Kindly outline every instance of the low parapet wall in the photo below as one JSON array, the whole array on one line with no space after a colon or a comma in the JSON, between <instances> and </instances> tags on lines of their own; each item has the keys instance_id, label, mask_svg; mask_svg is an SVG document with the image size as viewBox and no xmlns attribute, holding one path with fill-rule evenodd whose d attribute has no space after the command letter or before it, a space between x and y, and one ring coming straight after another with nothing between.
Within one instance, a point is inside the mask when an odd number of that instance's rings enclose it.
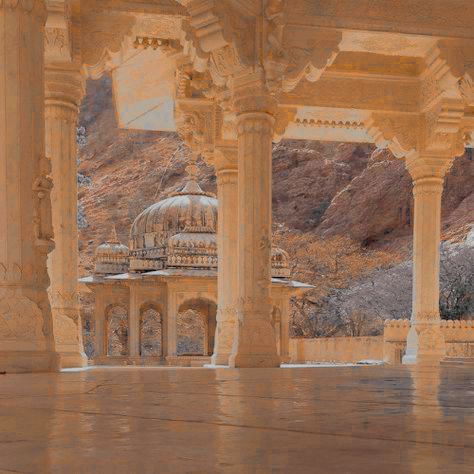
<instances>
[{"instance_id":1,"label":"low parapet wall","mask_svg":"<svg viewBox=\"0 0 474 474\"><path fill-rule=\"evenodd\" d=\"M444 336L446 345L446 357L455 358L467 358L474 357L474 321L470 320L441 320L441 330ZM386 320L384 328L384 361L391 364L399 364L406 349L406 340L411 325L408 319L400 320Z\"/></svg>"},{"instance_id":2,"label":"low parapet wall","mask_svg":"<svg viewBox=\"0 0 474 474\"><path fill-rule=\"evenodd\" d=\"M290 338L290 359L292 363L321 362L355 363L362 360L383 360L383 336L373 336L371 337L344 337L322 338Z\"/></svg>"},{"instance_id":3,"label":"low parapet wall","mask_svg":"<svg viewBox=\"0 0 474 474\"><path fill-rule=\"evenodd\" d=\"M411 325L409 319L387 320L385 323L383 336L352 337L314 338L290 338L290 359L291 363L324 362L355 363L362 360L382 360L390 364L400 364L406 349L406 341ZM446 345L446 357L455 358L474 358L474 320L441 320L441 330L444 336Z\"/></svg>"}]
</instances>

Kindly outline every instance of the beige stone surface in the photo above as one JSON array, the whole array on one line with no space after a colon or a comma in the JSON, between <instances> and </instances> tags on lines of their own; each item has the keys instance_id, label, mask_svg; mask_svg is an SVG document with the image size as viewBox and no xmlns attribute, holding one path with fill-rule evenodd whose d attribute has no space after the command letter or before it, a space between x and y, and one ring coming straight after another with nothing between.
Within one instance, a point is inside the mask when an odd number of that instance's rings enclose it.
<instances>
[{"instance_id":1,"label":"beige stone surface","mask_svg":"<svg viewBox=\"0 0 474 474\"><path fill-rule=\"evenodd\" d=\"M386 367L216 370L204 369L97 369L75 373L0 376L0 470L8 472L62 473L199 472L214 473L269 472L345 472L366 474L374 472L430 474L451 472L468 473L474 470L474 424L470 369L452 367L434 372L400 366L396 369Z\"/></svg>"},{"instance_id":2,"label":"beige stone surface","mask_svg":"<svg viewBox=\"0 0 474 474\"><path fill-rule=\"evenodd\" d=\"M382 336L366 337L344 337L322 338L307 339L303 338L290 338L290 343L289 347L291 363L320 362L331 362L354 363L363 360L383 360L384 356L384 342Z\"/></svg>"}]
</instances>

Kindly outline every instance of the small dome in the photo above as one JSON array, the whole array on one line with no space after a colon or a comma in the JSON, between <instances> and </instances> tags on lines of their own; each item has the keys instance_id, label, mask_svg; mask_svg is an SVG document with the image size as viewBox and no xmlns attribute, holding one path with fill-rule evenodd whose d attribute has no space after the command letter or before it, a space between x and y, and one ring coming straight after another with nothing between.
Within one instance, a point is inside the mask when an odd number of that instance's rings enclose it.
<instances>
[{"instance_id":1,"label":"small dome","mask_svg":"<svg viewBox=\"0 0 474 474\"><path fill-rule=\"evenodd\" d=\"M166 261L168 239L177 234L184 232L186 228L193 228L200 232L215 233L217 228L217 220L218 202L214 195L203 191L196 180L197 167L193 165L187 166L188 180L182 191L173 193L167 198L149 207L137 216L131 228L130 237L131 261L131 269L135 271L158 270L163 268Z\"/></svg>"},{"instance_id":2,"label":"small dome","mask_svg":"<svg viewBox=\"0 0 474 474\"><path fill-rule=\"evenodd\" d=\"M276 246L272 246L271 256L272 276L274 278L290 278L290 273L289 262L290 258L288 253L282 249Z\"/></svg>"},{"instance_id":3,"label":"small dome","mask_svg":"<svg viewBox=\"0 0 474 474\"><path fill-rule=\"evenodd\" d=\"M120 243L118 239L115 227L113 229L111 238L97 247L95 253L95 273L100 274L118 274L127 272L129 267L129 250L127 246Z\"/></svg>"},{"instance_id":4,"label":"small dome","mask_svg":"<svg viewBox=\"0 0 474 474\"><path fill-rule=\"evenodd\" d=\"M217 249L216 234L211 232L204 232L192 227L188 227L184 232L177 234L169 239L168 244L168 248L167 267L205 268L209 269L213 268L217 268Z\"/></svg>"}]
</instances>

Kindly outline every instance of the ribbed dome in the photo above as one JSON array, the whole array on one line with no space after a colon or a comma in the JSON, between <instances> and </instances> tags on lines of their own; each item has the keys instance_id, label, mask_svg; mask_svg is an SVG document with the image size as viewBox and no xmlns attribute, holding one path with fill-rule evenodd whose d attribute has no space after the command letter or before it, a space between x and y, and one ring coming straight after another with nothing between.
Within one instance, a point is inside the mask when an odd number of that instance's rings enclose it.
<instances>
[{"instance_id":1,"label":"ribbed dome","mask_svg":"<svg viewBox=\"0 0 474 474\"><path fill-rule=\"evenodd\" d=\"M95 253L95 273L102 274L117 274L127 272L129 265L129 248L125 245L121 244L118 239L115 227L114 226L112 233L111 238L97 247Z\"/></svg>"},{"instance_id":2,"label":"ribbed dome","mask_svg":"<svg viewBox=\"0 0 474 474\"><path fill-rule=\"evenodd\" d=\"M191 165L187 167L188 181L181 191L173 193L167 198L149 207L137 216L131 228L130 237L131 259L131 269L135 271L158 270L163 268L166 259L168 239L173 236L182 232L191 227L199 232L215 233L217 228L217 213L218 203L213 194L204 192L196 180L196 165Z\"/></svg>"},{"instance_id":3,"label":"ribbed dome","mask_svg":"<svg viewBox=\"0 0 474 474\"><path fill-rule=\"evenodd\" d=\"M276 246L272 246L271 257L272 277L277 278L290 278L290 273L289 262L290 258L288 253L282 249Z\"/></svg>"}]
</instances>

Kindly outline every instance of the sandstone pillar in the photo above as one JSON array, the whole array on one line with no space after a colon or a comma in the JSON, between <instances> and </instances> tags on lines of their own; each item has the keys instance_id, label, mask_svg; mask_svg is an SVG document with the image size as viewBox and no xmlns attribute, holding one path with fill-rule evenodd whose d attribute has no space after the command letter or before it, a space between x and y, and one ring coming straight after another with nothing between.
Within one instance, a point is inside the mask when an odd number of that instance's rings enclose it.
<instances>
[{"instance_id":1,"label":"sandstone pillar","mask_svg":"<svg viewBox=\"0 0 474 474\"><path fill-rule=\"evenodd\" d=\"M245 78L245 93L237 99L238 121L238 277L238 319L232 353L229 362L230 367L278 367L280 363L271 323L271 315L272 309L271 296L272 182L272 142L274 123L273 112L275 108L270 97L263 92L261 83L248 85L249 81Z\"/></svg>"},{"instance_id":2,"label":"sandstone pillar","mask_svg":"<svg viewBox=\"0 0 474 474\"><path fill-rule=\"evenodd\" d=\"M45 157L44 140L44 52L43 48L45 15L44 0L30 1L0 2L0 371L14 372L29 371L46 371L57 367L57 361L52 333L51 311L47 293L49 282L47 271L47 255L53 249L50 192L52 187L49 160Z\"/></svg>"},{"instance_id":3,"label":"sandstone pillar","mask_svg":"<svg viewBox=\"0 0 474 474\"><path fill-rule=\"evenodd\" d=\"M437 163L439 160L427 158L417 159L431 166L416 167L415 162L408 166L413 178L414 208L413 267L413 294L411 328L408 335L406 353L403 359L403 363L408 364L417 363L437 363L445 354L445 343L440 328L439 297L440 247L441 219L441 201L443 189L443 181L445 166Z\"/></svg>"},{"instance_id":4,"label":"sandstone pillar","mask_svg":"<svg viewBox=\"0 0 474 474\"><path fill-rule=\"evenodd\" d=\"M290 308L290 294L286 295L282 300L281 305L280 345L280 358L282 363L289 363L290 359L289 348L290 341L289 340L289 330Z\"/></svg>"},{"instance_id":5,"label":"sandstone pillar","mask_svg":"<svg viewBox=\"0 0 474 474\"><path fill-rule=\"evenodd\" d=\"M138 297L137 297L135 285L131 284L130 287L130 298L129 321L129 357L138 357L142 354L140 354L141 343L140 339L141 329L141 318Z\"/></svg>"},{"instance_id":6,"label":"sandstone pillar","mask_svg":"<svg viewBox=\"0 0 474 474\"><path fill-rule=\"evenodd\" d=\"M238 265L238 229L236 224L238 215L237 152L237 147L230 145L216 148L215 157L215 164L217 179L218 209L218 227L217 234L218 256L218 295L217 326L212 363L216 365L228 365L234 339L235 323L237 319Z\"/></svg>"},{"instance_id":7,"label":"sandstone pillar","mask_svg":"<svg viewBox=\"0 0 474 474\"><path fill-rule=\"evenodd\" d=\"M166 329L165 333L166 337L166 357L176 357L177 353L177 318L178 308L176 290L172 285L168 285L167 302L167 308Z\"/></svg>"},{"instance_id":8,"label":"sandstone pillar","mask_svg":"<svg viewBox=\"0 0 474 474\"><path fill-rule=\"evenodd\" d=\"M87 359L84 353L82 339L82 327L78 304L78 241L77 218L77 158L76 131L78 119L78 107L83 95L83 81L78 70L58 68L49 65L46 69L45 100L46 154L51 159L53 184L52 197L52 217L56 245L48 260L48 267L51 283L49 291L53 320L54 337L61 367L79 367L87 365Z\"/></svg>"},{"instance_id":9,"label":"sandstone pillar","mask_svg":"<svg viewBox=\"0 0 474 474\"><path fill-rule=\"evenodd\" d=\"M106 340L106 321L105 323L106 315L105 313L106 309L106 305L104 295L100 289L95 292L95 306L94 310L95 320L95 344L94 357L95 363L100 362L99 359L102 357L107 355Z\"/></svg>"}]
</instances>

